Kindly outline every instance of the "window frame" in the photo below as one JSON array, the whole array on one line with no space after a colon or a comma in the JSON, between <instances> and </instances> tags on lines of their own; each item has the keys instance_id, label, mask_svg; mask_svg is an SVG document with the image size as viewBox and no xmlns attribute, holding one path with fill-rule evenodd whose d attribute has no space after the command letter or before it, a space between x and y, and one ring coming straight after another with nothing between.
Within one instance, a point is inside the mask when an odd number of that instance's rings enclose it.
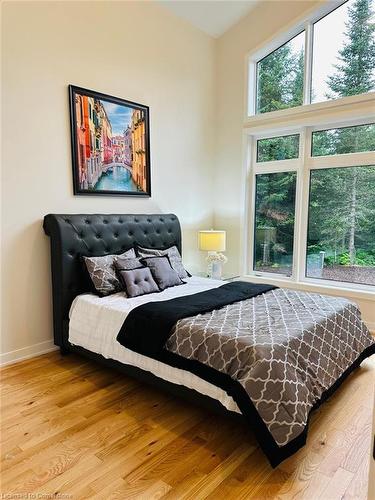
<instances>
[{"instance_id":1,"label":"window frame","mask_svg":"<svg viewBox=\"0 0 375 500\"><path fill-rule=\"evenodd\" d=\"M336 121L324 120L318 125L289 128L286 124L274 129L269 134L265 129L261 133L245 131L245 136L247 141L246 180L246 187L247 207L245 216L244 255L244 275L252 279L275 282L292 287L294 283L309 287L314 284L317 288L325 288L357 291L375 297L375 285L335 281L321 278L313 278L306 276L306 261L309 209L310 193L310 176L312 170L335 168L375 165L375 152L364 152L322 156L316 157L311 156L312 132L319 130L374 123L374 119L367 110L368 115L350 119ZM256 174L279 173L293 171L297 173L296 187L293 256L293 266L291 276L275 272L271 273L255 270L254 259L255 230ZM299 153L298 158L289 160L278 160L266 162L257 162L257 140L291 134L300 134Z\"/></svg>"},{"instance_id":2,"label":"window frame","mask_svg":"<svg viewBox=\"0 0 375 500\"><path fill-rule=\"evenodd\" d=\"M264 132L258 135L253 135L251 139L253 146L251 149L251 155L250 184L252 188L250 196L250 209L253 217L249 217L249 233L252 237L253 244L249 245L247 253L248 257L247 266L247 270L250 270L252 275L280 278L290 281L296 281L298 276L296 272L297 264L296 250L297 245L296 238L297 214L299 210L300 202L299 196L301 177L301 169L303 158L303 129L289 129L286 133L278 131L268 134ZM271 273L255 270L254 260L255 256L254 248L256 227L255 220L256 184L256 175L272 173L282 173L285 172L296 172L297 176L296 183L295 210L294 233L292 268L292 272L291 276L275 272ZM286 135L293 135L299 133L299 154L297 158L286 160L277 160L265 162L257 162L257 140L264 139Z\"/></svg>"},{"instance_id":3,"label":"window frame","mask_svg":"<svg viewBox=\"0 0 375 500\"><path fill-rule=\"evenodd\" d=\"M256 276L278 277L283 279L296 281L295 271L296 267L295 255L296 247L296 216L294 221L293 244L292 271L291 275L289 276L282 273L261 271L255 269L255 265L256 261L255 256L256 227L256 194L257 182L256 177L257 175L277 173L296 172L296 182L295 205L295 214L297 209L297 199L299 176L298 172L299 171L292 167L290 168L285 168L282 170L267 170L267 172L254 172L253 181L253 200L252 204L253 210L253 222L251 231L253 244L251 245L250 252L251 272Z\"/></svg>"},{"instance_id":4,"label":"window frame","mask_svg":"<svg viewBox=\"0 0 375 500\"><path fill-rule=\"evenodd\" d=\"M283 30L277 35L261 46L246 55L247 66L246 77L246 89L245 120L253 120L259 117L272 116L281 116L293 110L311 106L326 107L336 102L345 104L349 104L358 100L355 98L365 98L370 94L375 94L375 91L363 94L359 94L323 101L311 102L312 82L314 24L333 12L349 0L334 0L323 5L317 9L314 8L304 16L300 20L287 30ZM262 113L256 113L258 85L258 69L257 64L266 57L284 45L304 31L305 33L304 56L305 62L303 92L303 104L300 106Z\"/></svg>"}]
</instances>

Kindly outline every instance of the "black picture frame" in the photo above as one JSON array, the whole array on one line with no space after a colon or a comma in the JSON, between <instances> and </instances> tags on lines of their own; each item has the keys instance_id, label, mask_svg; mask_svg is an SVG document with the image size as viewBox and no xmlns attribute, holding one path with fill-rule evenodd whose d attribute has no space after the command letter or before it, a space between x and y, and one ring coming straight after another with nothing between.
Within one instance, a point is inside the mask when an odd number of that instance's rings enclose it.
<instances>
[{"instance_id":1,"label":"black picture frame","mask_svg":"<svg viewBox=\"0 0 375 500\"><path fill-rule=\"evenodd\" d=\"M69 95L73 186L74 195L115 196L128 196L151 197L150 133L149 128L149 107L144 105L73 85L68 85ZM123 135L113 133L112 127L116 122L116 131L120 130L122 116L127 117L123 119L124 128ZM113 109L113 113L108 110Z\"/></svg>"}]
</instances>

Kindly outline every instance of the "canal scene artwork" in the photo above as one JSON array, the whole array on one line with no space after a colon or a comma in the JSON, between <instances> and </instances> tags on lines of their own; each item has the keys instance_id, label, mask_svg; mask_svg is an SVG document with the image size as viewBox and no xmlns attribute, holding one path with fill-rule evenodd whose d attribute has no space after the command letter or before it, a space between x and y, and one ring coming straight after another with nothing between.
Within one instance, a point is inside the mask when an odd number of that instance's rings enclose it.
<instances>
[{"instance_id":1,"label":"canal scene artwork","mask_svg":"<svg viewBox=\"0 0 375 500\"><path fill-rule=\"evenodd\" d=\"M141 196L150 196L149 111L148 107L143 105L73 86L69 86L71 123L73 170L74 193L79 194Z\"/></svg>"}]
</instances>

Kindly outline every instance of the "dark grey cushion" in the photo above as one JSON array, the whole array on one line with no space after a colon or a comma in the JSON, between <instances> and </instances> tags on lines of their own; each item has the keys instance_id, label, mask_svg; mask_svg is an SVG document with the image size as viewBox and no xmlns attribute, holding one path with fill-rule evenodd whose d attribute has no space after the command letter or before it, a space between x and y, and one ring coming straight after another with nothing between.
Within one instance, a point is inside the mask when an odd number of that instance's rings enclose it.
<instances>
[{"instance_id":1,"label":"dark grey cushion","mask_svg":"<svg viewBox=\"0 0 375 500\"><path fill-rule=\"evenodd\" d=\"M117 271L122 270L131 270L139 268L144 267L144 264L141 263L140 258L133 257L131 258L124 258L120 256L114 261L114 265Z\"/></svg>"},{"instance_id":2,"label":"dark grey cushion","mask_svg":"<svg viewBox=\"0 0 375 500\"><path fill-rule=\"evenodd\" d=\"M176 246L170 247L164 250L148 248L143 247L139 246L136 249L137 253L140 257L163 256L168 256L172 267L177 273L181 279L187 278L189 275L185 269L183 265L182 259L180 254Z\"/></svg>"},{"instance_id":3,"label":"dark grey cushion","mask_svg":"<svg viewBox=\"0 0 375 500\"><path fill-rule=\"evenodd\" d=\"M96 257L83 257L84 262L93 284L97 292L103 296L118 292L122 290L122 286L117 276L114 264L115 259L120 258L136 258L135 250L132 248L120 255L107 255Z\"/></svg>"},{"instance_id":4,"label":"dark grey cushion","mask_svg":"<svg viewBox=\"0 0 375 500\"><path fill-rule=\"evenodd\" d=\"M160 291L157 285L152 276L150 269L146 267L130 270L119 270L118 273L122 281L127 294L130 297L136 297L142 295L156 292Z\"/></svg>"},{"instance_id":5,"label":"dark grey cushion","mask_svg":"<svg viewBox=\"0 0 375 500\"><path fill-rule=\"evenodd\" d=\"M141 262L145 264L151 271L152 275L158 286L161 290L174 286L180 285L184 283L180 278L177 273L172 267L168 256L163 256L159 257L148 257L141 259Z\"/></svg>"}]
</instances>

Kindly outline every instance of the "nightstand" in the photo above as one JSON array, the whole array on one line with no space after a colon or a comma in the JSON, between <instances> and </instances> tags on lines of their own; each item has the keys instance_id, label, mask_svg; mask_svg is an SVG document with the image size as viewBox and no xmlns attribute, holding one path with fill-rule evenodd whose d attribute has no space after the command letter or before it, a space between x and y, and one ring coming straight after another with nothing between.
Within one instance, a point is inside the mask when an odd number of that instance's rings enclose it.
<instances>
[{"instance_id":1,"label":"nightstand","mask_svg":"<svg viewBox=\"0 0 375 500\"><path fill-rule=\"evenodd\" d=\"M232 281L241 277L238 275L234 273L223 273L222 277L221 278L222 281ZM206 272L198 272L193 274L196 276L202 277L206 278L209 278Z\"/></svg>"}]
</instances>

